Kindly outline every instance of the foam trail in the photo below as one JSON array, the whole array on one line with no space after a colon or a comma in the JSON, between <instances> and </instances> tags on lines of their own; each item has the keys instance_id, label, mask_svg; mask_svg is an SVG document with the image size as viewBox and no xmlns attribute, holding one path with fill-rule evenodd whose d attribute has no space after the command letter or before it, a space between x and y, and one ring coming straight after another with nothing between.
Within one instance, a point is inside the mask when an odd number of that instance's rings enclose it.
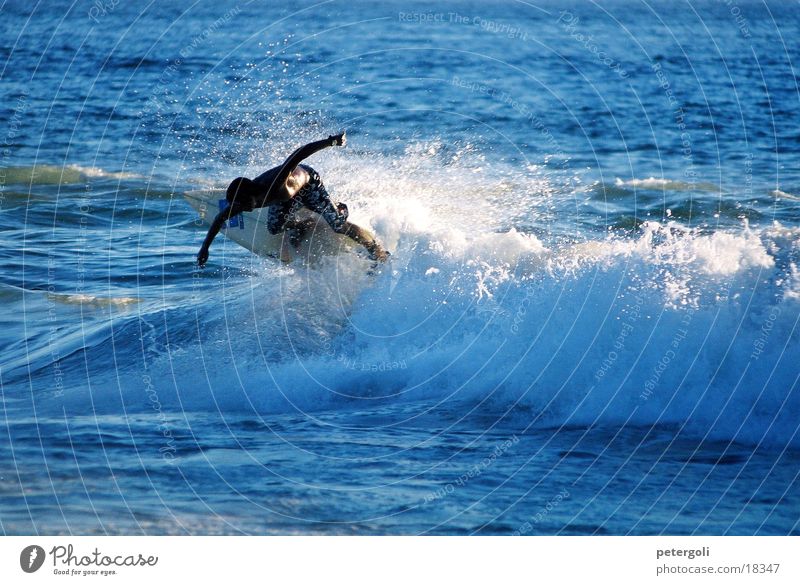
<instances>
[{"instance_id":1,"label":"foam trail","mask_svg":"<svg viewBox=\"0 0 800 585\"><path fill-rule=\"evenodd\" d=\"M123 180L128 179L139 179L146 178L142 175L128 172L119 172L107 171L101 168L76 165L66 165L62 166L43 164L29 166L20 166L4 168L3 171L6 183L10 185L67 185L85 182L90 179L102 178Z\"/></svg>"},{"instance_id":2,"label":"foam trail","mask_svg":"<svg viewBox=\"0 0 800 585\"><path fill-rule=\"evenodd\" d=\"M336 409L371 409L382 403L424 403L446 408L509 410L531 427L626 424L671 426L693 436L756 443L797 442L795 412L800 411L795 380L800 351L795 325L800 314L800 229L778 224L711 230L686 228L677 222L646 222L635 233L574 242L548 236L547 231L509 229L520 215L545 218L559 196L549 177L534 173L525 180L515 168L482 173L480 155L467 148L457 159L433 147L388 160L366 153L327 152L313 163L322 169L333 196L349 203L352 221L373 229L394 256L377 277L366 278L364 261L352 255L336 258L319 270L286 267L242 253L229 258L250 268L202 282L191 303L176 301L165 306L138 303L114 325L114 344L98 343L90 350L102 353L108 345L132 348L130 355L114 356L126 380L136 380L144 367L163 409L266 413ZM93 376L92 387L119 389L99 395L77 385L53 405L75 411L147 411L151 408L141 382L118 383L117 369ZM386 170L373 181L356 181L360 171L373 168ZM449 194L459 185L459 204ZM129 343L138 334L142 343Z\"/></svg>"},{"instance_id":3,"label":"foam trail","mask_svg":"<svg viewBox=\"0 0 800 585\"><path fill-rule=\"evenodd\" d=\"M721 190L716 185L706 182L688 182L662 178L649 177L645 179L637 179L623 180L619 178L615 178L615 186L622 188L632 188L656 190L687 191L699 191L718 192Z\"/></svg>"},{"instance_id":4,"label":"foam trail","mask_svg":"<svg viewBox=\"0 0 800 585\"><path fill-rule=\"evenodd\" d=\"M450 225L431 225L415 204L400 209L387 204L368 219L396 251L391 265L374 281L356 281L357 270L345 262L329 266L326 273L288 273L263 277L226 300L225 317L206 324L206 337L196 349L158 358L152 369L162 381L160 395L163 404L203 410L278 412L345 408L368 409L384 401L432 401L447 409L458 403L519 412L534 427L570 425L672 425L691 435L752 443L779 443L792 437L800 402L794 379L800 354L795 326L800 314L799 230L775 225L759 231L744 225L739 232L703 234L669 223L647 223L638 237L547 248L538 238L516 232L468 234Z\"/></svg>"}]
</instances>

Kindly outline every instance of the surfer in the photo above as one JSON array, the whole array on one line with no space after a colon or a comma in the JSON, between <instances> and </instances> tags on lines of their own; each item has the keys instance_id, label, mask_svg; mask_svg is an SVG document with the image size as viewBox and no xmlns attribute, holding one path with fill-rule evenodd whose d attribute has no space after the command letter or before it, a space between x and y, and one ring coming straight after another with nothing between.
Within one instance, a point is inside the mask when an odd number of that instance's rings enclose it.
<instances>
[{"instance_id":1,"label":"surfer","mask_svg":"<svg viewBox=\"0 0 800 585\"><path fill-rule=\"evenodd\" d=\"M209 248L225 221L245 211L268 206L267 227L271 234L286 233L291 243L296 246L301 242L305 233L314 227L315 220L296 221L295 215L301 208L305 207L319 214L335 232L349 237L364 247L374 261L385 261L389 255L368 231L348 221L348 208L344 203L333 204L317 172L309 166L299 163L315 153L331 146L345 146L347 134L343 133L310 143L294 151L283 164L268 170L252 180L242 177L233 180L227 190L226 197L228 204L215 218L197 256L198 264L203 267L209 256Z\"/></svg>"}]
</instances>

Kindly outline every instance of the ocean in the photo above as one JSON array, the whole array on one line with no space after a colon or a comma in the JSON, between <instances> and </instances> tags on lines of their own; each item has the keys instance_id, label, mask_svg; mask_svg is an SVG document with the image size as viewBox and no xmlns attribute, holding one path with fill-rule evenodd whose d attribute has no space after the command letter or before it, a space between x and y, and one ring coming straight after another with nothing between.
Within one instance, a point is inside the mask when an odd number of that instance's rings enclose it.
<instances>
[{"instance_id":1,"label":"ocean","mask_svg":"<svg viewBox=\"0 0 800 585\"><path fill-rule=\"evenodd\" d=\"M132 2L5 2L0 21L0 230L0 534L549 534L800 534L800 138L798 134L800 5L789 1L415 2ZM182 195L189 190L219 188L277 165L297 146L347 129L348 145L309 158L334 198L348 203L351 220L373 231L393 256L374 276L363 257L349 252L310 267L261 258L219 235L203 270L194 261L206 230Z\"/></svg>"}]
</instances>

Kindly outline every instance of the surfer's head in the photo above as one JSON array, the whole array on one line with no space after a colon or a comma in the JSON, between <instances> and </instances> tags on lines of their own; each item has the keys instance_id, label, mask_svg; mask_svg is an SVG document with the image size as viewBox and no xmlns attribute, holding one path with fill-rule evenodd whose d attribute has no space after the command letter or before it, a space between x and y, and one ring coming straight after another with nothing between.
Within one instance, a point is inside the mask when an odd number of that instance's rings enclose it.
<instances>
[{"instance_id":1,"label":"surfer's head","mask_svg":"<svg viewBox=\"0 0 800 585\"><path fill-rule=\"evenodd\" d=\"M251 211L254 207L254 199L263 192L263 188L253 181L247 178L239 177L232 181L227 189L226 196L227 201L232 205L235 203L244 210Z\"/></svg>"}]
</instances>

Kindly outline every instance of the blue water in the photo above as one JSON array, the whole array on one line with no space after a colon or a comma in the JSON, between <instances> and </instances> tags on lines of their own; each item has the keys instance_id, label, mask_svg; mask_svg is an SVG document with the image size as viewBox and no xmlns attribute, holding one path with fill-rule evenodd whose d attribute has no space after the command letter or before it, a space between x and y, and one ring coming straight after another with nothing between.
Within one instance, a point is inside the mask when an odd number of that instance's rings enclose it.
<instances>
[{"instance_id":1,"label":"blue water","mask_svg":"<svg viewBox=\"0 0 800 585\"><path fill-rule=\"evenodd\" d=\"M800 8L793 2L398 2L247 3L221 0L192 3L75 2L7 3L0 6L0 168L0 352L0 532L7 534L273 534L797 534L800 520L800 333L800 140L797 133ZM382 273L369 277L359 256L344 254L318 266L278 265L219 237L204 271L193 266L205 230L181 195L187 190L224 186L235 176L255 176L303 142L347 128L349 145L310 159L335 197L348 203L353 221L372 229L394 255Z\"/></svg>"}]
</instances>

